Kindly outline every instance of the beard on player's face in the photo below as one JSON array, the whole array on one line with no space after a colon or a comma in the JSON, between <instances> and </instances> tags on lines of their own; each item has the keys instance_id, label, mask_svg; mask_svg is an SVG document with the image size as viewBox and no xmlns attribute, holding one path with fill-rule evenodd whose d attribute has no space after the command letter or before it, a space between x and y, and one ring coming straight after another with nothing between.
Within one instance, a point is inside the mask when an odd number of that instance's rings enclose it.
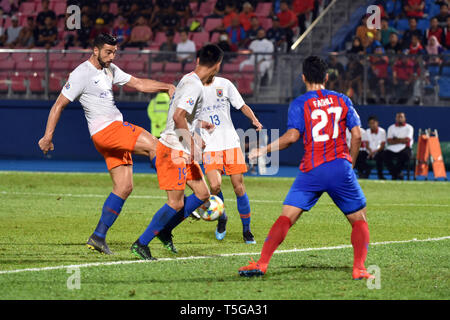
<instances>
[{"instance_id":1,"label":"beard on player's face","mask_svg":"<svg viewBox=\"0 0 450 320\"><path fill-rule=\"evenodd\" d=\"M108 68L110 65L111 64L112 60L108 60L108 59L103 60L100 55L97 58L99 63L102 68Z\"/></svg>"}]
</instances>

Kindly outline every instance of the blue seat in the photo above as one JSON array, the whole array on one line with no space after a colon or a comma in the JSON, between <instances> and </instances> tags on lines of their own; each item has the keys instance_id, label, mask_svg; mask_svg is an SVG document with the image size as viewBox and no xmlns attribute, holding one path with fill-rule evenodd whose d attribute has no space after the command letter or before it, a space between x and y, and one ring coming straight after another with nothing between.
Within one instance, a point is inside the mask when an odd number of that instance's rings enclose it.
<instances>
[{"instance_id":1,"label":"blue seat","mask_svg":"<svg viewBox=\"0 0 450 320\"><path fill-rule=\"evenodd\" d=\"M442 73L441 73L443 77L450 77L450 66L444 66L442 69Z\"/></svg>"},{"instance_id":2,"label":"blue seat","mask_svg":"<svg viewBox=\"0 0 450 320\"><path fill-rule=\"evenodd\" d=\"M439 90L439 97L445 99L449 99L450 97L450 77L447 77L443 76L438 80Z\"/></svg>"},{"instance_id":3,"label":"blue seat","mask_svg":"<svg viewBox=\"0 0 450 320\"><path fill-rule=\"evenodd\" d=\"M408 19L399 19L397 22L396 29L400 31L404 31L409 29L409 23Z\"/></svg>"},{"instance_id":4,"label":"blue seat","mask_svg":"<svg viewBox=\"0 0 450 320\"><path fill-rule=\"evenodd\" d=\"M434 87L436 84L436 78L439 74L440 70L440 66L438 65L429 65L428 64L427 69L429 73L430 85Z\"/></svg>"},{"instance_id":5,"label":"blue seat","mask_svg":"<svg viewBox=\"0 0 450 320\"><path fill-rule=\"evenodd\" d=\"M421 30L423 32L430 27L430 21L427 19L419 19L417 22L417 29Z\"/></svg>"}]
</instances>

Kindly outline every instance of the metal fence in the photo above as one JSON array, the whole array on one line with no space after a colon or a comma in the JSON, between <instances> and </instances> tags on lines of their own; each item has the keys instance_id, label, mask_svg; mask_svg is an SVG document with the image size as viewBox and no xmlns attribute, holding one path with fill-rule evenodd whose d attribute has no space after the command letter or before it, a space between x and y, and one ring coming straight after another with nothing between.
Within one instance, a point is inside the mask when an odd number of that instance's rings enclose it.
<instances>
[{"instance_id":1,"label":"metal fence","mask_svg":"<svg viewBox=\"0 0 450 320\"><path fill-rule=\"evenodd\" d=\"M331 54L325 57L329 64L327 88L345 93L351 97L355 104L398 104L449 105L450 91L450 55L369 55ZM24 50L0 49L0 99L55 99L72 70L91 56L91 50L44 50L40 49ZM220 75L232 81L249 103L286 103L305 91L305 87L301 79L303 55L295 53L288 54L276 52L272 54L226 53ZM137 77L143 77L176 84L182 76L195 69L195 56L191 53L183 53L142 50L127 50L118 52L114 61L122 70ZM138 92L126 86L113 88L116 100L121 101L149 101L151 95Z\"/></svg>"}]
</instances>

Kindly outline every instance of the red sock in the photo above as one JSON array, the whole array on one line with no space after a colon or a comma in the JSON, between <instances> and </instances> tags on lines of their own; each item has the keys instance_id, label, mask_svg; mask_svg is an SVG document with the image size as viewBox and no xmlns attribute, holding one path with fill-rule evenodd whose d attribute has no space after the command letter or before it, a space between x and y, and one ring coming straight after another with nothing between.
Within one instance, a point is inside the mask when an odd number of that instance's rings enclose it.
<instances>
[{"instance_id":1,"label":"red sock","mask_svg":"<svg viewBox=\"0 0 450 320\"><path fill-rule=\"evenodd\" d=\"M352 245L354 249L354 262L353 269L365 269L364 264L367 255L369 242L369 231L367 221L359 220L354 223L352 227L351 240Z\"/></svg>"},{"instance_id":2,"label":"red sock","mask_svg":"<svg viewBox=\"0 0 450 320\"><path fill-rule=\"evenodd\" d=\"M260 258L257 263L263 266L267 266L274 252L277 248L284 240L291 226L291 222L289 218L285 216L280 216L271 228L263 246Z\"/></svg>"}]
</instances>

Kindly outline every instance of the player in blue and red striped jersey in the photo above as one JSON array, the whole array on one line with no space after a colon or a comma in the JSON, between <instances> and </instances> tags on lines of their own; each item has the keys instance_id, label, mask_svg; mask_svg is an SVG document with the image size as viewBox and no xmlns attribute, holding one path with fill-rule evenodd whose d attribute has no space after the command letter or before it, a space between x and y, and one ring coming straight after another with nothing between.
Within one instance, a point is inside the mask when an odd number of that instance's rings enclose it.
<instances>
[{"instance_id":1,"label":"player in blue and red striped jersey","mask_svg":"<svg viewBox=\"0 0 450 320\"><path fill-rule=\"evenodd\" d=\"M303 77L308 92L291 102L288 113L288 130L283 136L266 147L255 150L249 157L254 158L272 152L285 149L303 137L305 152L300 165L300 170L291 188L284 201L282 213L272 227L263 246L260 259L256 262L252 260L250 264L239 269L239 275L244 276L260 276L265 274L271 257L276 249L284 240L290 228L294 224L304 211L309 211L316 203L323 192L327 192L352 225L351 242L354 249L353 279L374 278L366 270L364 264L367 254L369 242L369 233L366 215L366 199L359 185L353 169L356 162L361 142L360 119L349 98L343 94L324 89L324 85L328 79L326 63L318 57L310 56L303 62ZM352 137L350 151L346 143L346 127L350 130Z\"/></svg>"}]
</instances>

